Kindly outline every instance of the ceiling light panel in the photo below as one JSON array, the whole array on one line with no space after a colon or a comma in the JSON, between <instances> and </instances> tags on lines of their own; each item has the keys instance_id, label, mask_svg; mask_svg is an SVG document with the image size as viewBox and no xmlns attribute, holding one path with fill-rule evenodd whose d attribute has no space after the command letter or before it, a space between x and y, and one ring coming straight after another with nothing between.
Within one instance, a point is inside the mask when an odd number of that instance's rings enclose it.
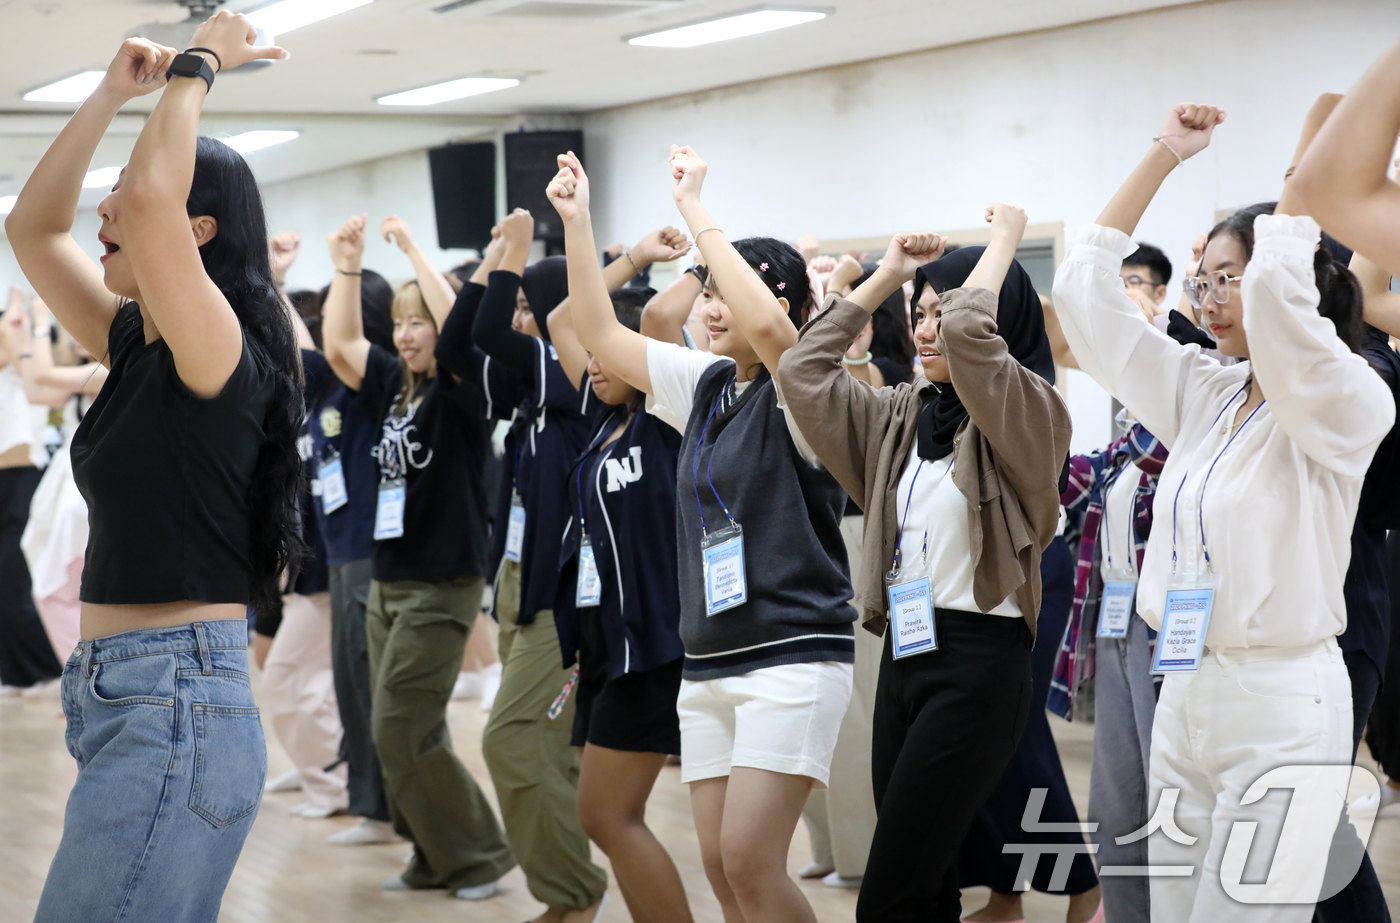
<instances>
[{"instance_id":1,"label":"ceiling light panel","mask_svg":"<svg viewBox=\"0 0 1400 923\"><path fill-rule=\"evenodd\" d=\"M294 140L300 136L299 131L289 130L251 130L223 139L223 142L243 156L262 149Z\"/></svg>"},{"instance_id":2,"label":"ceiling light panel","mask_svg":"<svg viewBox=\"0 0 1400 923\"><path fill-rule=\"evenodd\" d=\"M56 82L24 94L23 99L30 102L82 102L97 88L105 74L105 71L87 71Z\"/></svg>"},{"instance_id":3,"label":"ceiling light panel","mask_svg":"<svg viewBox=\"0 0 1400 923\"><path fill-rule=\"evenodd\" d=\"M369 4L374 0L282 0L247 14L249 20L257 28L275 36L280 36L307 25Z\"/></svg>"},{"instance_id":4,"label":"ceiling light panel","mask_svg":"<svg viewBox=\"0 0 1400 923\"><path fill-rule=\"evenodd\" d=\"M393 106L430 106L449 101L505 89L520 85L520 80L511 78L497 78L469 77L381 97L377 101L380 105Z\"/></svg>"},{"instance_id":5,"label":"ceiling light panel","mask_svg":"<svg viewBox=\"0 0 1400 923\"><path fill-rule=\"evenodd\" d=\"M630 45L651 47L686 48L750 36L825 19L829 11L819 9L763 8L729 15L724 17L681 26L626 39Z\"/></svg>"}]
</instances>

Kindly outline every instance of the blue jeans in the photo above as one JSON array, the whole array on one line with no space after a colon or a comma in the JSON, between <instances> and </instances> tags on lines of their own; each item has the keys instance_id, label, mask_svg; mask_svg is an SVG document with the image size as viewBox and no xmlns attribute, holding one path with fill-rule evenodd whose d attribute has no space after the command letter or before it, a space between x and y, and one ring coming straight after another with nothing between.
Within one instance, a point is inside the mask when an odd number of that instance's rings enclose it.
<instances>
[{"instance_id":1,"label":"blue jeans","mask_svg":"<svg viewBox=\"0 0 1400 923\"><path fill-rule=\"evenodd\" d=\"M67 662L61 682L67 745L80 769L66 808L63 835L40 900L35 923L215 923L222 896L259 807L266 770L266 744L248 678L246 622L240 619L198 622L175 628L138 630L80 643Z\"/></svg>"}]
</instances>

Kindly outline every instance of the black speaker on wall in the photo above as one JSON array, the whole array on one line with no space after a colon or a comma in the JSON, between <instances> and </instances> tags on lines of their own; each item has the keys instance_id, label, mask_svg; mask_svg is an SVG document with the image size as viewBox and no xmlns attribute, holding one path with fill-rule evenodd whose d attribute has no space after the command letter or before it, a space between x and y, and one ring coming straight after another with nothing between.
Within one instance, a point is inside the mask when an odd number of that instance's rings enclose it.
<instances>
[{"instance_id":1,"label":"black speaker on wall","mask_svg":"<svg viewBox=\"0 0 1400 923\"><path fill-rule=\"evenodd\" d=\"M564 234L562 223L546 195L546 188L558 170L557 155L572 150L585 165L582 130L515 132L504 134L504 141L507 211L519 207L530 211L535 220L535 239L558 245L562 245Z\"/></svg>"},{"instance_id":2,"label":"black speaker on wall","mask_svg":"<svg viewBox=\"0 0 1400 923\"><path fill-rule=\"evenodd\" d=\"M428 151L438 233L438 246L443 249L482 249L490 242L490 230L495 223L496 149L493 141L449 145Z\"/></svg>"}]
</instances>

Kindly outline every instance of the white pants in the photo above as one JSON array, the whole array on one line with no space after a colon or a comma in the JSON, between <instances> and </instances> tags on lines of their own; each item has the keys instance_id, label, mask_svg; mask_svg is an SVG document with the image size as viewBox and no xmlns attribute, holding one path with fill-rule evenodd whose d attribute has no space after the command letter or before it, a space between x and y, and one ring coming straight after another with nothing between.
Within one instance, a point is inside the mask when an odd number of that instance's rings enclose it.
<instances>
[{"instance_id":1,"label":"white pants","mask_svg":"<svg viewBox=\"0 0 1400 923\"><path fill-rule=\"evenodd\" d=\"M1289 792L1272 790L1263 800L1241 807L1241 797L1260 776L1282 765L1350 765L1353 716L1348 672L1334 638L1305 648L1219 651L1205 654L1199 673L1168 675L1163 684L1153 727L1150 763L1150 810L1156 811L1164 788L1180 790L1174 816L1182 833L1199 838L1190 847L1176 843L1160 830L1149 837L1150 866L1195 866L1190 877L1151 877L1152 923L1221 923L1255 921L1308 923L1313 917L1313 904L1248 904L1229 897L1221 883L1221 865L1227 843L1236 820L1259 822L1244 879L1247 883L1281 875L1303 876L1310 867L1327 861L1329 841L1298 850L1279 849L1265 866L1288 807Z\"/></svg>"},{"instance_id":2,"label":"white pants","mask_svg":"<svg viewBox=\"0 0 1400 923\"><path fill-rule=\"evenodd\" d=\"M324 592L306 596L291 593L283 597L283 618L270 649L263 672L268 708L276 737L302 776L305 801L314 806L343 810L349 805L345 765L329 772L324 768L338 762L342 732L332 674L329 594Z\"/></svg>"}]
</instances>

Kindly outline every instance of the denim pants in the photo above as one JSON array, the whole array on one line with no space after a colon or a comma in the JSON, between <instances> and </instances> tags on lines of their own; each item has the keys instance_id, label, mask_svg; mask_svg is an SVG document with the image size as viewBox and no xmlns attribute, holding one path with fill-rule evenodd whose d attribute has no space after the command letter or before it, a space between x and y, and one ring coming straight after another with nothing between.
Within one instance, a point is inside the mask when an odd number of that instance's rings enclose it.
<instances>
[{"instance_id":1,"label":"denim pants","mask_svg":"<svg viewBox=\"0 0 1400 923\"><path fill-rule=\"evenodd\" d=\"M265 739L248 678L246 620L197 622L174 628L138 630L80 643L68 660L61 681L67 746L80 768L66 808L62 840L47 876L35 923L215 923L223 894L259 806L266 773Z\"/></svg>"}]
</instances>

